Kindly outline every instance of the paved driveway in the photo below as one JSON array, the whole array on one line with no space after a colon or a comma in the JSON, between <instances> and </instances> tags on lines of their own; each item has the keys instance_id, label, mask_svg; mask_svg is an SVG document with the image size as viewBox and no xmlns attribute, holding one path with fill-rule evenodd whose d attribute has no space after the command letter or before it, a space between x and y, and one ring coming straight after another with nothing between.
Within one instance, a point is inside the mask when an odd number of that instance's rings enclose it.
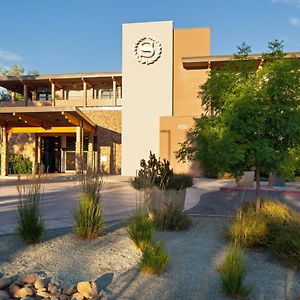
<instances>
[{"instance_id":1,"label":"paved driveway","mask_svg":"<svg viewBox=\"0 0 300 300\"><path fill-rule=\"evenodd\" d=\"M42 216L46 221L47 228L56 228L70 226L73 222L72 215L79 193L79 188L73 176L50 176L44 186L44 195L42 200L41 209ZM130 185L127 180L118 176L112 176L105 179L105 183L101 193L102 197L102 205L105 221L109 222L129 217L131 213L136 207L136 192ZM0 179L0 234L5 232L8 233L13 231L16 223L16 215L18 200L16 185L16 179Z\"/></svg>"}]
</instances>

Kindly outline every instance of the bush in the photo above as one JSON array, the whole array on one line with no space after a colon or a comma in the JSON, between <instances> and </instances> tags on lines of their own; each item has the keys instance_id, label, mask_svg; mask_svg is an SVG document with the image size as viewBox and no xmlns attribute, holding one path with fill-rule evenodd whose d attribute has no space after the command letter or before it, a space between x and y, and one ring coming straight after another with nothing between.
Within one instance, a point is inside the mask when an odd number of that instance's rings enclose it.
<instances>
[{"instance_id":1,"label":"bush","mask_svg":"<svg viewBox=\"0 0 300 300\"><path fill-rule=\"evenodd\" d=\"M88 173L82 176L81 181L81 190L79 202L74 214L75 225L74 226L75 233L82 239L91 239L96 237L101 234L102 229L103 231L104 223L102 213L100 205L100 191L102 187L103 182L102 178L99 174L86 172Z\"/></svg>"},{"instance_id":2,"label":"bush","mask_svg":"<svg viewBox=\"0 0 300 300\"><path fill-rule=\"evenodd\" d=\"M140 268L142 272L147 273L152 275L162 273L166 268L168 264L169 260L169 255L165 252L163 243L161 242L153 242L149 244L142 250L142 255L140 263Z\"/></svg>"},{"instance_id":3,"label":"bush","mask_svg":"<svg viewBox=\"0 0 300 300\"><path fill-rule=\"evenodd\" d=\"M23 156L25 155L16 154L12 154L14 155L10 155L8 159L9 169L12 174L31 174L33 166L31 160L30 162L30 158Z\"/></svg>"},{"instance_id":4,"label":"bush","mask_svg":"<svg viewBox=\"0 0 300 300\"><path fill-rule=\"evenodd\" d=\"M32 182L28 183L29 182L23 183L19 175L18 180L17 187L19 199L18 208L18 220L17 231L25 242L30 243L36 243L40 241L45 231L44 223L41 217L40 210L40 202L42 195L42 181L40 174L33 177Z\"/></svg>"},{"instance_id":5,"label":"bush","mask_svg":"<svg viewBox=\"0 0 300 300\"><path fill-rule=\"evenodd\" d=\"M153 219L155 227L159 230L163 231L168 230L172 230L176 231L185 230L189 228L191 224L191 221L188 215L180 210L179 208L175 206L170 204L164 212L154 214L154 218Z\"/></svg>"},{"instance_id":6,"label":"bush","mask_svg":"<svg viewBox=\"0 0 300 300\"><path fill-rule=\"evenodd\" d=\"M266 240L268 231L267 222L266 218L260 213L256 213L255 211L248 210L250 211L244 212L239 211L227 229L227 233L232 242L237 245L243 247L255 247L264 245Z\"/></svg>"},{"instance_id":7,"label":"bush","mask_svg":"<svg viewBox=\"0 0 300 300\"><path fill-rule=\"evenodd\" d=\"M165 187L167 189L174 189L178 191L192 186L193 184L193 179L190 175L182 174L174 174L169 177Z\"/></svg>"},{"instance_id":8,"label":"bush","mask_svg":"<svg viewBox=\"0 0 300 300\"><path fill-rule=\"evenodd\" d=\"M271 252L288 266L294 269L300 269L300 216L284 204L274 200L262 200L260 212L255 212L255 206L254 202L251 202L244 204L239 212L227 229L228 236L234 243L243 247L249 247L262 246L267 250Z\"/></svg>"},{"instance_id":9,"label":"bush","mask_svg":"<svg viewBox=\"0 0 300 300\"><path fill-rule=\"evenodd\" d=\"M170 176L173 175L173 171L170 167L170 161L166 160L161 161L159 157L158 160L155 155L151 151L147 163L145 159L140 160L140 169L136 177L131 180L131 185L136 189L143 189L152 187L156 186L160 188L164 188Z\"/></svg>"},{"instance_id":10,"label":"bush","mask_svg":"<svg viewBox=\"0 0 300 300\"><path fill-rule=\"evenodd\" d=\"M153 236L153 225L150 219L148 218L147 213L140 205L136 210L136 211L130 223L127 228L127 231L131 239L139 249L143 250L142 249L152 242Z\"/></svg>"},{"instance_id":11,"label":"bush","mask_svg":"<svg viewBox=\"0 0 300 300\"><path fill-rule=\"evenodd\" d=\"M241 250L233 246L229 251L223 262L220 267L219 271L221 279L221 283L222 291L228 296L236 298L236 297L240 298L244 298L248 296L253 288L252 286L244 284L245 274L246 276L246 270L244 262L244 258Z\"/></svg>"}]
</instances>

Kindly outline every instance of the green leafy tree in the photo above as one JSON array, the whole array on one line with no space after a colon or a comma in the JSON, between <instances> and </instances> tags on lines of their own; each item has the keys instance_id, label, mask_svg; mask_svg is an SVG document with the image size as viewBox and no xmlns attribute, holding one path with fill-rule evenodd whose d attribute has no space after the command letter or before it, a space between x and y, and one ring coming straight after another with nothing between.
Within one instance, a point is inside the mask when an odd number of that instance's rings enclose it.
<instances>
[{"instance_id":1,"label":"green leafy tree","mask_svg":"<svg viewBox=\"0 0 300 300\"><path fill-rule=\"evenodd\" d=\"M275 41L268 44L269 50L265 55L265 65L255 70L249 69L244 73L245 67L238 57L241 73L236 70L231 72L235 75L228 78L229 83L224 84L222 70L218 71L217 78L220 73L222 88L220 92L218 85L210 86L209 81L219 82L213 72L204 86L203 84L201 93L210 93L215 96L214 89L218 90L219 96L212 99L207 98L204 105L217 105L216 113L196 120L187 140L181 145L181 149L177 153L177 158L181 160L194 159L199 160L204 168L208 169L215 173L222 172L228 172L239 178L245 171L253 168L256 172L256 209L260 209L260 175L261 171L267 172L284 169L288 171L287 165L292 165L293 153L300 143L300 61L295 58L284 58L282 42ZM225 75L228 71L229 65L224 71ZM236 57L233 62L237 62Z\"/></svg>"}]
</instances>

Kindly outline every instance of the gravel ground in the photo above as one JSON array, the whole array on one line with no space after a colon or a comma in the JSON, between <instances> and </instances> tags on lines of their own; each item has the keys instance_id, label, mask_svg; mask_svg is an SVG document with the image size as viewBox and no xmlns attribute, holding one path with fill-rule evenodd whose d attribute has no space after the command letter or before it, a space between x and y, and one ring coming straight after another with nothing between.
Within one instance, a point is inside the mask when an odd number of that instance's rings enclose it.
<instances>
[{"instance_id":1,"label":"gravel ground","mask_svg":"<svg viewBox=\"0 0 300 300\"><path fill-rule=\"evenodd\" d=\"M138 269L139 254L132 243L128 238L124 227L112 229L106 235L90 241L82 241L77 239L67 230L48 231L45 242L32 246L26 246L15 236L0 236L0 272L10 275L38 272L45 276L49 276L66 284L84 280L96 280L104 288L104 299L202 299L211 300L226 299L220 291L220 284L216 267L226 252L228 244L223 238L223 230L228 220L220 218L207 218L193 218L193 226L188 232L177 232L157 233L157 238L165 241L166 247L170 255L170 264L166 272L159 276L151 276L139 274ZM260 300L295 299L295 295L300 291L300 274L285 268L266 254L260 252L250 251L246 254L246 263L249 271L246 280L256 285L250 299Z\"/></svg>"}]
</instances>

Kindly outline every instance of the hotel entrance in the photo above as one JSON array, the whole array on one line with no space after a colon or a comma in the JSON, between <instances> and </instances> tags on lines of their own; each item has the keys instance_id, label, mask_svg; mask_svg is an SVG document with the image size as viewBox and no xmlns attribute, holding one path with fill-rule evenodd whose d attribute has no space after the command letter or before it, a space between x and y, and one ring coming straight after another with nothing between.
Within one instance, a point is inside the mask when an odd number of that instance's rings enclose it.
<instances>
[{"instance_id":1,"label":"hotel entrance","mask_svg":"<svg viewBox=\"0 0 300 300\"><path fill-rule=\"evenodd\" d=\"M54 137L50 136L52 137L42 137L41 140L41 151L42 163L45 167L45 171L49 173L57 173L61 172L61 137Z\"/></svg>"}]
</instances>

